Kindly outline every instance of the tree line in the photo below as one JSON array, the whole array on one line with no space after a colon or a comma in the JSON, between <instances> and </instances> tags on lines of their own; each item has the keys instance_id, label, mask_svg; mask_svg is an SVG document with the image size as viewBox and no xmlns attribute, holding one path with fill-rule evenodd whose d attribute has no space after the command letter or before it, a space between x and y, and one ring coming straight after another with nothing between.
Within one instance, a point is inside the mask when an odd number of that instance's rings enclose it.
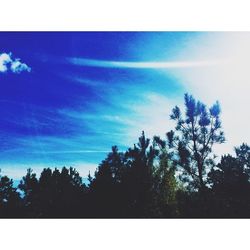
<instances>
[{"instance_id":1,"label":"tree line","mask_svg":"<svg viewBox=\"0 0 250 250\"><path fill-rule=\"evenodd\" d=\"M17 187L14 187L13 182L9 177L0 175L0 217L7 218L141 218L250 218L250 148L247 143L235 148L235 155L224 155L218 160L213 151L214 145L224 143L225 139L220 120L221 109L218 102L209 108L201 102L194 99L192 95L185 94L184 98L185 110L181 111L178 106L174 107L170 116L176 125L174 129L166 133L165 139L157 136L150 140L143 131L136 144L135 144L125 152L120 152L117 146L113 146L111 151L104 160L100 163L93 176L88 175L88 184L84 183L76 169L63 167L61 170L57 169L45 168L38 177L30 168Z\"/></svg>"}]
</instances>

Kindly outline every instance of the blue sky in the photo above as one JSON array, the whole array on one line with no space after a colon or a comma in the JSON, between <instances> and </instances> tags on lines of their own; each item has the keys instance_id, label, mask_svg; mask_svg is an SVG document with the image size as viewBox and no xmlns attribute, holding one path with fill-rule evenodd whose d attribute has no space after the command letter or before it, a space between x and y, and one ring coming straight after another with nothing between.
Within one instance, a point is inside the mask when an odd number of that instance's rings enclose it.
<instances>
[{"instance_id":1,"label":"blue sky","mask_svg":"<svg viewBox=\"0 0 250 250\"><path fill-rule=\"evenodd\" d=\"M177 104L182 105L184 92L189 92L209 104L219 100L226 111L222 116L229 124L232 115L237 113L237 107L232 106L232 98L236 98L241 108L249 103L245 93L248 81L247 76L248 69L242 69L242 60L247 60L249 34L230 33L158 32L89 32L7 33L1 32L0 37L0 126L1 130L0 159L0 169L14 179L20 178L29 166L38 172L44 167L53 167L72 166L77 168L82 175L87 175L89 170L92 172L109 151L112 145L117 145L122 151L134 144L143 129L150 138L154 135L162 135L174 126L169 119L170 110ZM229 135L227 147L217 149L219 153L232 150L233 145L247 139L245 134L236 135L235 125L231 121L231 125L225 128ZM248 117L244 117L246 120L242 122L243 130ZM236 93L235 84L240 92ZM245 74L242 80L239 75ZM234 69L234 74L228 69ZM235 83L239 79L241 84ZM225 96L225 88L228 92Z\"/></svg>"}]
</instances>

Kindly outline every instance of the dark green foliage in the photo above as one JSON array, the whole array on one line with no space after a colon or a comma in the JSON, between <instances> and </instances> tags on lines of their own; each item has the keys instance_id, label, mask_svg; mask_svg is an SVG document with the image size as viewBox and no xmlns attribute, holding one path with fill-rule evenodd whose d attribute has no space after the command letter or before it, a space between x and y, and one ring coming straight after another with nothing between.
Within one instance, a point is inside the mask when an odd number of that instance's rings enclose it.
<instances>
[{"instance_id":1,"label":"dark green foliage","mask_svg":"<svg viewBox=\"0 0 250 250\"><path fill-rule=\"evenodd\" d=\"M176 170L170 159L170 156L167 149L165 142L158 137L154 137L154 145L156 150L157 148L158 164L154 167L153 180L153 185L154 195L156 202L156 207L158 211L160 217L176 217L179 215L177 197L178 184L175 175Z\"/></svg>"}]
</instances>

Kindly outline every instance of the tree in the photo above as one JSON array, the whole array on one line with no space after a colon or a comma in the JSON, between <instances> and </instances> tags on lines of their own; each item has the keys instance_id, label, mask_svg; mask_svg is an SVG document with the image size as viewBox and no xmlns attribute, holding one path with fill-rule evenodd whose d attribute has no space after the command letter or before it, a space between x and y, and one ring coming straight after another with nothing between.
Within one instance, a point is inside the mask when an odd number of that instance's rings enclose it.
<instances>
[{"instance_id":1,"label":"tree","mask_svg":"<svg viewBox=\"0 0 250 250\"><path fill-rule=\"evenodd\" d=\"M39 179L37 181L36 175L32 173L32 170L28 169L26 176L22 180L19 187L23 192L24 196L23 199L27 216L32 217L82 217L86 216L84 203L86 196L86 192L87 187L82 183L82 179L77 171L71 167L68 169L64 166L61 171L57 168L53 170L49 168L44 169L41 174Z\"/></svg>"},{"instance_id":2,"label":"tree","mask_svg":"<svg viewBox=\"0 0 250 250\"><path fill-rule=\"evenodd\" d=\"M23 177L18 186L18 187L23 193L23 202L25 209L26 215L31 215L35 216L35 214L38 209L39 204L38 197L38 181L34 172L33 174L33 170L29 168L27 171L27 172L26 176Z\"/></svg>"},{"instance_id":3,"label":"tree","mask_svg":"<svg viewBox=\"0 0 250 250\"><path fill-rule=\"evenodd\" d=\"M215 143L223 143L225 140L223 131L221 129L220 112L220 104L217 102L208 110L204 104L194 99L192 95L185 94L184 98L185 102L185 116L183 116L178 105L173 109L170 118L176 122L175 132L171 130L167 135L170 147L175 150L175 154L179 157L174 159L178 166L182 168L184 174L190 182L192 180L193 187L203 191L206 186L206 182L205 178L209 169L213 164L213 160L215 156L212 156L212 150Z\"/></svg>"},{"instance_id":4,"label":"tree","mask_svg":"<svg viewBox=\"0 0 250 250\"><path fill-rule=\"evenodd\" d=\"M235 152L238 159L241 163L243 166L245 171L249 174L250 174L250 147L246 144L244 143L240 146L235 148Z\"/></svg>"},{"instance_id":5,"label":"tree","mask_svg":"<svg viewBox=\"0 0 250 250\"><path fill-rule=\"evenodd\" d=\"M155 136L153 141L156 154L158 159L154 166L153 179L153 186L154 194L156 202L156 206L159 212L159 217L174 217L178 216L178 209L177 198L178 184L176 180L175 175L176 170L170 159L170 155L169 155L166 142L160 139L160 137Z\"/></svg>"},{"instance_id":6,"label":"tree","mask_svg":"<svg viewBox=\"0 0 250 250\"><path fill-rule=\"evenodd\" d=\"M90 186L89 184L92 210L92 216L97 217L124 217L126 213L126 193L124 185L124 178L126 169L125 162L125 158L124 154L119 152L117 146L113 146L111 152L107 155L106 159L102 161L95 173L94 178L89 175Z\"/></svg>"},{"instance_id":7,"label":"tree","mask_svg":"<svg viewBox=\"0 0 250 250\"><path fill-rule=\"evenodd\" d=\"M250 207L250 189L249 176L245 169L244 164L241 158L230 156L232 155L225 155L221 158L221 162L217 164L217 166L213 168L209 174L209 178L212 189L212 193L213 197L210 203L213 210L213 215L220 217L242 217L250 215L249 211Z\"/></svg>"},{"instance_id":8,"label":"tree","mask_svg":"<svg viewBox=\"0 0 250 250\"><path fill-rule=\"evenodd\" d=\"M21 206L19 193L18 193L16 188L13 187L13 180L8 178L7 176L1 176L0 174L0 217L18 217L21 213Z\"/></svg>"},{"instance_id":9,"label":"tree","mask_svg":"<svg viewBox=\"0 0 250 250\"><path fill-rule=\"evenodd\" d=\"M127 177L127 188L129 192L129 211L131 211L131 217L151 217L155 215L155 206L153 190L153 173L154 169L153 165L156 155L156 151L152 145L150 145L150 140L145 137L144 130L139 138L139 141L136 145L135 143L133 148L129 148L125 155L127 159L127 163L126 164L129 170Z\"/></svg>"}]
</instances>

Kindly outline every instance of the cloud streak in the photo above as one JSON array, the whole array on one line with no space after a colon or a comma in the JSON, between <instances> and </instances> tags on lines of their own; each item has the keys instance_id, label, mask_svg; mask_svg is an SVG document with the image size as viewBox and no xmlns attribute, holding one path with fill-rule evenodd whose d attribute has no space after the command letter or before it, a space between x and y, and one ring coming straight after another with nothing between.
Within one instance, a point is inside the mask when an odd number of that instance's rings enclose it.
<instances>
[{"instance_id":1,"label":"cloud streak","mask_svg":"<svg viewBox=\"0 0 250 250\"><path fill-rule=\"evenodd\" d=\"M159 62L155 61L147 62L140 62L118 61L114 61L98 60L83 58L71 57L73 58L67 58L67 61L74 65L83 66L93 67L110 68L122 68L155 69L162 69L181 68L185 68L200 67L217 65L220 62L216 60L198 61L173 61Z\"/></svg>"},{"instance_id":2,"label":"cloud streak","mask_svg":"<svg viewBox=\"0 0 250 250\"><path fill-rule=\"evenodd\" d=\"M18 74L24 71L29 72L31 71L31 69L27 64L20 62L22 61L18 58L14 58L12 57L12 53L0 53L0 73L13 72L11 73Z\"/></svg>"}]
</instances>

